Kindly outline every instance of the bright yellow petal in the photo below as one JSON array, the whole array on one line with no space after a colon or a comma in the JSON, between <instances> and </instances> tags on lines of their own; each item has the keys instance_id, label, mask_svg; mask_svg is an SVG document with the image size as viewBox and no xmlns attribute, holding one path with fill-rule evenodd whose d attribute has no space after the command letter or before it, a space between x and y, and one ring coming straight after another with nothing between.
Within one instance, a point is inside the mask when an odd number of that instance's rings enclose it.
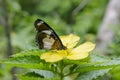
<instances>
[{"instance_id":1,"label":"bright yellow petal","mask_svg":"<svg viewBox=\"0 0 120 80\"><path fill-rule=\"evenodd\" d=\"M60 37L60 38L64 46L66 46L69 50L69 48L73 48L78 42L80 38L81 37L75 36L77 35L69 34L71 35L61 36Z\"/></svg>"},{"instance_id":2,"label":"bright yellow petal","mask_svg":"<svg viewBox=\"0 0 120 80\"><path fill-rule=\"evenodd\" d=\"M86 53L91 51L95 48L95 44L94 44L90 42L87 42L75 48L70 52L73 53Z\"/></svg>"},{"instance_id":3,"label":"bright yellow petal","mask_svg":"<svg viewBox=\"0 0 120 80\"><path fill-rule=\"evenodd\" d=\"M88 53L71 53L65 58L72 60L78 60L83 59L87 57L88 57Z\"/></svg>"},{"instance_id":4,"label":"bright yellow petal","mask_svg":"<svg viewBox=\"0 0 120 80\"><path fill-rule=\"evenodd\" d=\"M47 62L55 62L59 61L63 59L65 55L64 51L55 51L57 52L53 52L43 53L40 57L40 58L45 60Z\"/></svg>"}]
</instances>

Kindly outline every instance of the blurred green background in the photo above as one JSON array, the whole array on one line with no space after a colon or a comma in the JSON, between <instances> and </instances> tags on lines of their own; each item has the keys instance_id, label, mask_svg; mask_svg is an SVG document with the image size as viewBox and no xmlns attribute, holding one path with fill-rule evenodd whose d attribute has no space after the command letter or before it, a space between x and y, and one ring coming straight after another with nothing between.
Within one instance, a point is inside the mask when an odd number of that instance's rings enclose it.
<instances>
[{"instance_id":1,"label":"blurred green background","mask_svg":"<svg viewBox=\"0 0 120 80\"><path fill-rule=\"evenodd\" d=\"M12 47L13 54L15 54L22 51L30 49L36 49L37 47L35 41L36 29L35 31L34 25L34 21L38 18L42 19L43 20L47 23L55 30L58 35L65 35L71 33L73 33L81 37L81 41L80 42L90 41L95 42L99 28L101 24L106 10L106 6L107 6L109 0L0 0L0 58L1 60L7 58L11 55L8 50L9 50L8 43L8 37L7 30L10 34ZM114 56L118 56L120 52L119 46L120 46L119 41L120 43L120 33L118 29L117 29L115 34L114 43L113 41L109 47L108 52L108 53L113 55ZM0 80L12 80L11 73L10 75L10 71L11 67L0 64ZM114 80L119 80L118 74L114 75L110 77ZM77 10L81 5L81 10L80 8L78 12ZM116 72L111 72L111 74L114 73ZM4 26L7 24L7 27Z\"/></svg>"}]
</instances>

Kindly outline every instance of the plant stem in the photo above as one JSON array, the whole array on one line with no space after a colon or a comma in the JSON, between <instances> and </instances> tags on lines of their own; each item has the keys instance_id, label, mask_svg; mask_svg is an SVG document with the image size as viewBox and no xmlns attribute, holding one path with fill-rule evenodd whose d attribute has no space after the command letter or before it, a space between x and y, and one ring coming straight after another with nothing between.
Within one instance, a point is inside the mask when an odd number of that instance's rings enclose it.
<instances>
[{"instance_id":1,"label":"plant stem","mask_svg":"<svg viewBox=\"0 0 120 80\"><path fill-rule=\"evenodd\" d=\"M64 80L62 79L64 78L61 74L60 79L60 80Z\"/></svg>"},{"instance_id":2,"label":"plant stem","mask_svg":"<svg viewBox=\"0 0 120 80\"><path fill-rule=\"evenodd\" d=\"M64 68L63 61L60 61L57 65L58 69L55 71L58 73L60 80L63 80L64 78L63 70Z\"/></svg>"},{"instance_id":3,"label":"plant stem","mask_svg":"<svg viewBox=\"0 0 120 80\"><path fill-rule=\"evenodd\" d=\"M11 32L9 24L9 20L8 22L9 18L8 12L9 13L7 9L7 1L6 0L2 0L2 7L4 11L4 24L3 25L5 29L7 41L7 49L8 57L12 55L13 55L13 50L11 42L11 37L10 32ZM12 73L13 80L18 80L18 79L15 75L16 71L14 66L11 70L11 75Z\"/></svg>"},{"instance_id":4,"label":"plant stem","mask_svg":"<svg viewBox=\"0 0 120 80\"><path fill-rule=\"evenodd\" d=\"M11 42L11 38L10 31L11 33L9 24L8 20L9 14L8 16L8 11L6 5L7 7L6 2L6 0L2 0L3 2L3 7L5 15L4 16L4 23L6 24L2 25L6 28L5 29L7 41L7 47L8 51L7 49L8 53L8 56L11 56L13 53Z\"/></svg>"}]
</instances>

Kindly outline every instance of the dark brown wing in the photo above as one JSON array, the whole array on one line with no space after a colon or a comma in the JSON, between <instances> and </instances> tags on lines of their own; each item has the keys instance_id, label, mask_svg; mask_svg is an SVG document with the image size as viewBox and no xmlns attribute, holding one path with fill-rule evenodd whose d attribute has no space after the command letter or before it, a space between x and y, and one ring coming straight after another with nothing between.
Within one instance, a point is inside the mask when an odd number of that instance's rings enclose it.
<instances>
[{"instance_id":1,"label":"dark brown wing","mask_svg":"<svg viewBox=\"0 0 120 80\"><path fill-rule=\"evenodd\" d=\"M48 24L43 21L39 19L37 19L34 24L37 31L36 40L37 43L40 49L54 49L52 50L56 49L59 50L63 49L67 49L66 48L62 43L58 36L55 32Z\"/></svg>"}]
</instances>

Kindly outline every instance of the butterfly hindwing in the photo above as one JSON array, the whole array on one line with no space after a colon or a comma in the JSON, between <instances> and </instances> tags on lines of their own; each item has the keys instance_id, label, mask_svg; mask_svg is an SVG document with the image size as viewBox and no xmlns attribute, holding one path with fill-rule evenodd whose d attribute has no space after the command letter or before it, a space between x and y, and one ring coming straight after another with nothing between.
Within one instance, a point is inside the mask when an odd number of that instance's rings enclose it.
<instances>
[{"instance_id":1,"label":"butterfly hindwing","mask_svg":"<svg viewBox=\"0 0 120 80\"><path fill-rule=\"evenodd\" d=\"M67 48L62 44L62 43L60 39L53 29L46 23L43 21L39 19L37 19L34 24L37 31L36 40L37 43L40 49L55 49L59 50Z\"/></svg>"}]
</instances>

